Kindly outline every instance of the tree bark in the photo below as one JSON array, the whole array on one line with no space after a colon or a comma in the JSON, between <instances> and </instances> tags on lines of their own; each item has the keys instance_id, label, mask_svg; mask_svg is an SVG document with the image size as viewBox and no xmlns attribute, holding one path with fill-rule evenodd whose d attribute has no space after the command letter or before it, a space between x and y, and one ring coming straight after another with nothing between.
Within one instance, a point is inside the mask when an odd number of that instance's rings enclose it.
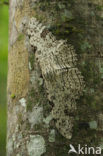
<instances>
[{"instance_id":1,"label":"tree bark","mask_svg":"<svg viewBox=\"0 0 103 156\"><path fill-rule=\"evenodd\" d=\"M79 144L84 148L86 144L89 147L96 147L98 146L103 147L103 111L102 104L103 98L102 93L103 89L103 37L102 39L103 33L102 29L103 23L103 4L102 0L64 0L60 1L56 0L14 0L10 0L10 13L9 11L10 19L9 36L8 77L8 124L7 147L7 156L38 156L42 155L49 156L61 156L72 155L71 153L67 154L70 148L70 143L77 149ZM67 40L67 44L70 44L74 46L78 59L77 67L81 72L84 78L85 84L85 88L81 97L76 101L77 107L75 114L73 114L74 122L72 133L72 138L68 139L61 135L55 124L56 120L52 119L51 112L53 106L53 102L48 99L48 95L41 69L41 67L36 59L35 54L35 49L30 45L29 36L27 36L28 23L33 16L36 20L46 26L51 33L55 36L56 40Z\"/></svg>"}]
</instances>

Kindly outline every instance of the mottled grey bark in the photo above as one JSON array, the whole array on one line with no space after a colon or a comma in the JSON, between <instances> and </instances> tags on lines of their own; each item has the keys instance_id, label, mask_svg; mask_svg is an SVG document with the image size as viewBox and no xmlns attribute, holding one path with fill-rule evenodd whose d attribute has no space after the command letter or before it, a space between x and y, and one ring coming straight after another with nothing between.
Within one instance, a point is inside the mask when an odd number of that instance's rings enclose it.
<instances>
[{"instance_id":1,"label":"mottled grey bark","mask_svg":"<svg viewBox=\"0 0 103 156\"><path fill-rule=\"evenodd\" d=\"M85 145L94 147L98 146L103 147L103 118L103 108L102 104L103 98L102 93L103 89L103 65L102 61L103 57L103 33L102 29L103 23L103 4L102 0L50 0L10 0L10 15L9 56L8 60L9 64L8 77L8 126L7 149L7 156L38 156L42 155L49 156L60 156L73 155L68 153L69 149L69 144L73 144L76 149L79 143L82 146L86 146ZM28 25L29 21L32 17L36 18L39 22L46 26L51 33L55 36L56 40L61 40L59 39L67 40L68 45L73 45L77 54L78 59L78 63L76 66L82 73L84 77L86 87L85 88L82 96L76 101L77 105L76 111L70 114L74 119L74 124L72 132L72 139L67 139L60 134L55 125L56 121L52 117L50 112L53 108L54 104L52 100L48 99L48 95L41 69L35 56L36 49L30 46L29 40L29 36L27 34Z\"/></svg>"}]
</instances>

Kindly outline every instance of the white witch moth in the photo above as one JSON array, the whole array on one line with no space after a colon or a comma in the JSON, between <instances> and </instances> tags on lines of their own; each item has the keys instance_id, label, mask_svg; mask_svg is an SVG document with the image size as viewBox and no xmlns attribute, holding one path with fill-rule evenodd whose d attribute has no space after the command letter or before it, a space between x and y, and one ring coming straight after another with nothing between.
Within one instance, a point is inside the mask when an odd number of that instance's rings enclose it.
<instances>
[{"instance_id":1,"label":"white witch moth","mask_svg":"<svg viewBox=\"0 0 103 156\"><path fill-rule=\"evenodd\" d=\"M38 60L40 66L47 90L49 100L53 102L54 104L52 111L52 115L53 117L56 121L56 126L59 131L62 135L68 139L70 139L72 135L72 130L74 118L72 114L75 112L76 108L76 99L78 99L81 95L83 91L84 85L83 77L77 67L77 56L74 49L72 45L68 44L65 40L57 40L53 34L47 30L47 28L40 23L34 18L31 18L29 23L27 32L30 39L30 42L31 46L35 47L36 51L35 55Z\"/></svg>"}]
</instances>

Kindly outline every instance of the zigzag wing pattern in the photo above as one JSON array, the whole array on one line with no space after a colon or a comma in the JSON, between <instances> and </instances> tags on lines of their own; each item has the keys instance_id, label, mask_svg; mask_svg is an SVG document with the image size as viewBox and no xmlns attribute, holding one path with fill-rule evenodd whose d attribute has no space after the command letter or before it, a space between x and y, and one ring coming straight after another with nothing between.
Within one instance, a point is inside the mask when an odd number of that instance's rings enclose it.
<instances>
[{"instance_id":1,"label":"zigzag wing pattern","mask_svg":"<svg viewBox=\"0 0 103 156\"><path fill-rule=\"evenodd\" d=\"M27 32L29 36L30 40L30 44L37 49L35 54L38 61L40 65L47 90L49 100L53 102L54 106L52 110L52 115L53 117L56 121L56 126L59 131L62 135L68 139L72 138L72 130L74 118L72 114L76 111L76 99L77 99L81 96L83 91L84 85L83 77L77 67L77 56L74 49L72 45L68 45L66 41L64 40L56 40L55 36L51 35L53 34L47 30L45 26L38 22L35 18L31 18L29 23Z\"/></svg>"}]
</instances>

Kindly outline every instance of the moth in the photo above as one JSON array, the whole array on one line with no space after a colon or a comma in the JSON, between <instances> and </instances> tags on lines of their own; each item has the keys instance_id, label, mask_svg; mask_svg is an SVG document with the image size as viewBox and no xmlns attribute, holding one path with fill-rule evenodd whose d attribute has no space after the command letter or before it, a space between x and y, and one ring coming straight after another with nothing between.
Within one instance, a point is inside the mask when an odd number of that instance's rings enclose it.
<instances>
[{"instance_id":1,"label":"moth","mask_svg":"<svg viewBox=\"0 0 103 156\"><path fill-rule=\"evenodd\" d=\"M35 56L38 60L42 73L42 74L48 94L48 99L54 103L54 105L52 111L52 115L56 122L56 126L59 131L65 138L70 139L71 139L72 135L72 130L74 121L74 117L76 109L76 100L82 95L85 84L84 85L83 77L81 73L77 67L77 55L76 55L74 47L70 44L68 44L66 40L57 40L55 36L50 32L49 32L47 28L40 23L39 22L36 18L31 18L28 25L27 33L30 39L30 45L36 48Z\"/></svg>"}]
</instances>

